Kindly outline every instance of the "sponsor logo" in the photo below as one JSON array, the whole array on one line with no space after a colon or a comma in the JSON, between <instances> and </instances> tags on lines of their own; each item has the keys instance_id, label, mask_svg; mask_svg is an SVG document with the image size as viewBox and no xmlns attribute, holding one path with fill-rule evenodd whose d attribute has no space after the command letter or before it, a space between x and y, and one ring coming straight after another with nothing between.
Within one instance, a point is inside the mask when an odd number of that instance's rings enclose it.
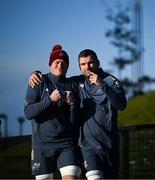
<instances>
[{"instance_id":1,"label":"sponsor logo","mask_svg":"<svg viewBox=\"0 0 155 180\"><path fill-rule=\"evenodd\" d=\"M34 163L32 166L32 171L38 171L40 168L40 163L38 162L39 163Z\"/></svg>"},{"instance_id":2,"label":"sponsor logo","mask_svg":"<svg viewBox=\"0 0 155 180\"><path fill-rule=\"evenodd\" d=\"M47 92L49 92L49 89L47 88L44 90Z\"/></svg>"}]
</instances>

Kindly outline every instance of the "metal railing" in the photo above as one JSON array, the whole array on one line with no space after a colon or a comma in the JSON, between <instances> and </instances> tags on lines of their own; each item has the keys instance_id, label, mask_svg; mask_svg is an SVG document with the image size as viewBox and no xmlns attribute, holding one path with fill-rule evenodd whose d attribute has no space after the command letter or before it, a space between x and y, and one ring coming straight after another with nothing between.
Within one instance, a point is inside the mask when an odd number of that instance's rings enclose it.
<instances>
[{"instance_id":1,"label":"metal railing","mask_svg":"<svg viewBox=\"0 0 155 180\"><path fill-rule=\"evenodd\" d=\"M31 175L31 136L29 135L27 136L22 136L12 137L0 138L0 179L2 178L6 179L5 178L11 179L13 178L20 179L29 179L34 177L32 176Z\"/></svg>"},{"instance_id":2,"label":"metal railing","mask_svg":"<svg viewBox=\"0 0 155 180\"><path fill-rule=\"evenodd\" d=\"M119 164L119 178L124 179L155 179L155 124L151 125L148 125L128 127L123 127L119 128L120 149ZM4 138L0 138L0 178L7 178L30 179L35 178L31 174L31 136L30 135L26 136L10 137Z\"/></svg>"},{"instance_id":3,"label":"metal railing","mask_svg":"<svg viewBox=\"0 0 155 180\"><path fill-rule=\"evenodd\" d=\"M124 179L128 178L129 179L154 179L155 177L155 124L150 124L152 125L144 125L128 127L124 127L119 129L120 135L120 171L119 169L120 178Z\"/></svg>"}]
</instances>

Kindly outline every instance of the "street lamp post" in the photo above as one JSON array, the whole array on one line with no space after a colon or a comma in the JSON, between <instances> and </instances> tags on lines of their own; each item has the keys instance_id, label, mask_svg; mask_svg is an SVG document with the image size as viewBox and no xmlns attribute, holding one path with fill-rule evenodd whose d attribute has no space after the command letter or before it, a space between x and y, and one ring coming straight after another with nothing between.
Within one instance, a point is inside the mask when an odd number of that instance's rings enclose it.
<instances>
[{"instance_id":1,"label":"street lamp post","mask_svg":"<svg viewBox=\"0 0 155 180\"><path fill-rule=\"evenodd\" d=\"M1 120L0 128L1 126L0 131L0 136L4 135L2 136L7 137L8 135L8 124L7 115L3 113L4 114L0 114L0 122ZM4 134L2 134L2 130L1 132L2 128L2 124L4 120Z\"/></svg>"}]
</instances>

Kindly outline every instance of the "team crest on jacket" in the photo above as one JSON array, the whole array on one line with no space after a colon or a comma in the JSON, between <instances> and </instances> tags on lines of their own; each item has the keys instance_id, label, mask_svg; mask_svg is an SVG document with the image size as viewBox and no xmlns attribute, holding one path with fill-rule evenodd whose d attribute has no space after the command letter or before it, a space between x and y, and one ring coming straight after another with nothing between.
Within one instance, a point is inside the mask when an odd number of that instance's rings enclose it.
<instances>
[{"instance_id":1,"label":"team crest on jacket","mask_svg":"<svg viewBox=\"0 0 155 180\"><path fill-rule=\"evenodd\" d=\"M81 83L78 85L82 88L84 88L84 84L82 83Z\"/></svg>"},{"instance_id":2,"label":"team crest on jacket","mask_svg":"<svg viewBox=\"0 0 155 180\"><path fill-rule=\"evenodd\" d=\"M98 94L104 93L103 92L103 91L100 87L96 92Z\"/></svg>"}]
</instances>

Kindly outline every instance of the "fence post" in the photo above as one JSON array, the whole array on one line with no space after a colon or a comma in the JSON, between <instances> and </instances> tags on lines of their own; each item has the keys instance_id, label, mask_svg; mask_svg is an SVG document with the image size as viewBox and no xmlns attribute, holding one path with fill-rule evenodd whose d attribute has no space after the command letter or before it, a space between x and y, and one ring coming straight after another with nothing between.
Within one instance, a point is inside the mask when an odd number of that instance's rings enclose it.
<instances>
[{"instance_id":1,"label":"fence post","mask_svg":"<svg viewBox=\"0 0 155 180\"><path fill-rule=\"evenodd\" d=\"M124 132L122 133L123 137L122 136L123 140L123 149L122 153L123 165L124 167L123 168L124 170L122 176L123 174L123 178L128 179L129 179L129 130L126 129L122 131Z\"/></svg>"}]
</instances>

